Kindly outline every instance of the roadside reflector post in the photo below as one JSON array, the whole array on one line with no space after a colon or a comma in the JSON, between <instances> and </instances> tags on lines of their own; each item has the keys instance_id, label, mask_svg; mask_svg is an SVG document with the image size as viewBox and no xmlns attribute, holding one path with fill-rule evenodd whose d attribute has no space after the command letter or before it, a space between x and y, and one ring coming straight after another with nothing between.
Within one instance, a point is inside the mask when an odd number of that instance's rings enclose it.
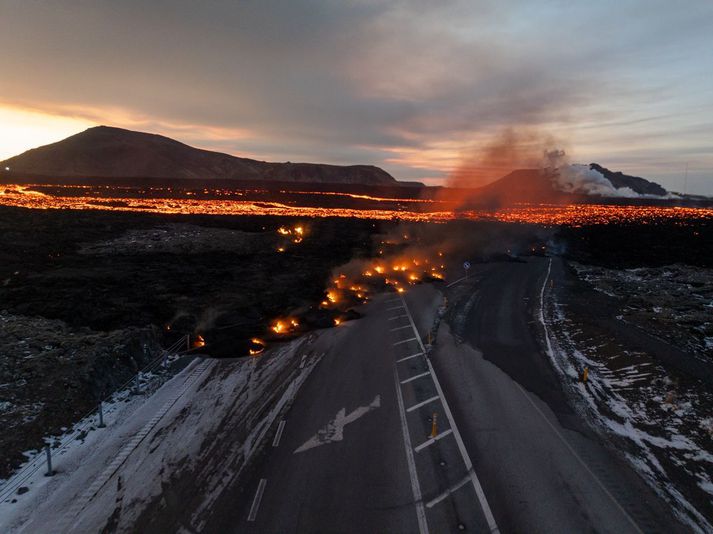
<instances>
[{"instance_id":1,"label":"roadside reflector post","mask_svg":"<svg viewBox=\"0 0 713 534\"><path fill-rule=\"evenodd\" d=\"M140 392L140 376L141 372L139 370L136 375L135 386L134 390L135 394L139 394Z\"/></svg>"},{"instance_id":2,"label":"roadside reflector post","mask_svg":"<svg viewBox=\"0 0 713 534\"><path fill-rule=\"evenodd\" d=\"M53 476L54 472L52 468L51 453L50 445L46 443L45 449L46 453L47 473L46 471L45 476Z\"/></svg>"},{"instance_id":3,"label":"roadside reflector post","mask_svg":"<svg viewBox=\"0 0 713 534\"><path fill-rule=\"evenodd\" d=\"M588 378L588 371L589 373L588 367L585 367L583 371L582 378L583 383L585 383L586 385Z\"/></svg>"},{"instance_id":4,"label":"roadside reflector post","mask_svg":"<svg viewBox=\"0 0 713 534\"><path fill-rule=\"evenodd\" d=\"M98 407L98 414L99 420L98 427L101 428L105 428L106 426L104 422L103 413L103 403L104 402L100 401Z\"/></svg>"},{"instance_id":5,"label":"roadside reflector post","mask_svg":"<svg viewBox=\"0 0 713 534\"><path fill-rule=\"evenodd\" d=\"M432 418L432 428L430 436L431 438L435 438L437 435L437 414L438 413L434 412Z\"/></svg>"}]
</instances>

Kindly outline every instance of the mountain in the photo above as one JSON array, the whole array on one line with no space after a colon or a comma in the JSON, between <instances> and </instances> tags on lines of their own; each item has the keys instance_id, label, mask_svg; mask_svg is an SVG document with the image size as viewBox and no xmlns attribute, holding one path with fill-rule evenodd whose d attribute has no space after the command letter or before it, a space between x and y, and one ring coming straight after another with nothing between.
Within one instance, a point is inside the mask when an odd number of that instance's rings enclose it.
<instances>
[{"instance_id":1,"label":"mountain","mask_svg":"<svg viewBox=\"0 0 713 534\"><path fill-rule=\"evenodd\" d=\"M625 175L620 172L613 172L594 163L589 165L572 165L555 170L527 169L514 170L505 176L477 189L460 189L442 192L440 197L457 202L462 208L475 207L499 208L521 203L562 203L585 202L597 199L644 199L667 198L667 191L658 184L638 177Z\"/></svg>"},{"instance_id":2,"label":"mountain","mask_svg":"<svg viewBox=\"0 0 713 534\"><path fill-rule=\"evenodd\" d=\"M554 185L552 176L538 169L518 169L499 179L478 189L476 194L477 198L487 204L506 205L515 203L538 202L557 202L561 200L566 200L573 195L558 190Z\"/></svg>"},{"instance_id":3,"label":"mountain","mask_svg":"<svg viewBox=\"0 0 713 534\"><path fill-rule=\"evenodd\" d=\"M9 167L14 174L22 173L49 177L104 178L170 178L208 180L224 179L241 180L377 185L396 186L401 185L391 175L379 167L368 165L341 166L309 163L271 163L195 148L164 136L105 126L97 126L58 142L33 149L0 163L1 167Z\"/></svg>"},{"instance_id":4,"label":"mountain","mask_svg":"<svg viewBox=\"0 0 713 534\"><path fill-rule=\"evenodd\" d=\"M591 170L595 170L611 182L615 189L629 188L638 194L663 196L667 195L667 191L663 187L656 183L639 177L626 175L621 172L614 172L596 163L591 163L589 166Z\"/></svg>"}]
</instances>

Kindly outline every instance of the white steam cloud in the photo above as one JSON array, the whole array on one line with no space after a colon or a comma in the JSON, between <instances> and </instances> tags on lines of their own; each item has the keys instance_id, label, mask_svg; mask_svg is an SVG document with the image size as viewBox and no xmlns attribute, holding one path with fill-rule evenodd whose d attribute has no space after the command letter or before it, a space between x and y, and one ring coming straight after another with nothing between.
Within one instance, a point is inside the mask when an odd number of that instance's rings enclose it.
<instances>
[{"instance_id":1,"label":"white steam cloud","mask_svg":"<svg viewBox=\"0 0 713 534\"><path fill-rule=\"evenodd\" d=\"M560 167L556 169L556 175L555 184L557 188L564 192L597 196L628 198L639 198L645 196L638 193L628 187L615 188L609 179L605 177L599 172L591 168L587 165L577 164L572 164Z\"/></svg>"}]
</instances>

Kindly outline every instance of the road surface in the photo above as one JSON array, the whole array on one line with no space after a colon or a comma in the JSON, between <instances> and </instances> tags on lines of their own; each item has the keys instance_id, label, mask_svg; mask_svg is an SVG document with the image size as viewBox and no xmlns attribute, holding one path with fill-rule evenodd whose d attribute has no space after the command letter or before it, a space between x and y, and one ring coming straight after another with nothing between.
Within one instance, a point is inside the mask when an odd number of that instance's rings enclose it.
<instances>
[{"instance_id":1,"label":"road surface","mask_svg":"<svg viewBox=\"0 0 713 534\"><path fill-rule=\"evenodd\" d=\"M206 361L163 387L134 414L90 435L93 445L60 458L58 476L37 481L28 495L37 502L6 521L9 532L81 532L117 531L234 533L418 533L471 532L532 533L609 532L614 533L683 532L665 506L618 454L599 438L570 406L546 353L539 313L541 292L559 272L544 258L474 265L468 279L449 287L421 285L403 295L381 295L364 308L365 317L274 349L259 361ZM427 346L445 296L449 305L431 352ZM267 445L257 454L251 444L267 431Z\"/></svg>"},{"instance_id":2,"label":"road surface","mask_svg":"<svg viewBox=\"0 0 713 534\"><path fill-rule=\"evenodd\" d=\"M482 266L467 285L455 286L451 299L458 300L453 321L456 335L465 341L458 346L447 332L438 338L438 349L433 357L434 366L440 377L457 421L500 528L504 532L670 532L685 531L671 516L668 508L621 457L602 442L571 408L563 392L560 378L554 371L544 350L543 330L539 319L540 299L546 275L548 289L553 282L549 259L532 257L526 262L503 262Z\"/></svg>"},{"instance_id":3,"label":"road surface","mask_svg":"<svg viewBox=\"0 0 713 534\"><path fill-rule=\"evenodd\" d=\"M462 442L448 419L447 410L427 363L416 325L429 326L442 299L431 287L423 286L403 299L395 295L384 297L371 306L365 318L343 326L349 330L328 353L303 388L261 461L254 465L251 478L225 492L213 508L213 517L205 529L212 532L270 533L303 532L435 532L467 530L479 532L495 531L495 526ZM430 440L435 412L438 440ZM419 311L412 322L410 305Z\"/></svg>"},{"instance_id":4,"label":"road surface","mask_svg":"<svg viewBox=\"0 0 713 534\"><path fill-rule=\"evenodd\" d=\"M537 319L545 277L550 276L548 259L540 258L521 263L507 262L475 267L469 280L445 290L451 300L449 319L463 343L457 343L447 324L442 324L432 358L435 375L417 337L426 338L443 296L427 286L410 291L403 302L397 295L372 303L365 318L346 326L351 330L332 348L304 386L264 454L240 485L229 489L216 504L206 530L216 532L520 532L676 532L682 530L658 498L616 452L608 449L570 407L542 346L542 328ZM436 413L436 439L431 439L433 414Z\"/></svg>"}]
</instances>

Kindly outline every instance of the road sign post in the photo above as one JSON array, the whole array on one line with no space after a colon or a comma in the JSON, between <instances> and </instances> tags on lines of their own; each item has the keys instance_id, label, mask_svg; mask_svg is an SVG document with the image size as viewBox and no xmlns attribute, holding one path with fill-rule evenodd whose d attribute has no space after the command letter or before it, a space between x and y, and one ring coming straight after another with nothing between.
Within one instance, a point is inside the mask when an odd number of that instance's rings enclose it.
<instances>
[{"instance_id":1,"label":"road sign post","mask_svg":"<svg viewBox=\"0 0 713 534\"><path fill-rule=\"evenodd\" d=\"M99 421L98 426L99 428L103 428L106 426L104 422L103 413L103 403L104 402L100 401L98 407L98 411Z\"/></svg>"},{"instance_id":2,"label":"road sign post","mask_svg":"<svg viewBox=\"0 0 713 534\"><path fill-rule=\"evenodd\" d=\"M47 471L44 476L53 476L54 472L52 468L51 451L50 446L48 443L45 447L46 455L47 467Z\"/></svg>"},{"instance_id":3,"label":"road sign post","mask_svg":"<svg viewBox=\"0 0 713 534\"><path fill-rule=\"evenodd\" d=\"M468 276L468 272L471 266L470 262L469 261L465 261L463 264L463 266L465 273L465 277L467 280Z\"/></svg>"}]
</instances>

